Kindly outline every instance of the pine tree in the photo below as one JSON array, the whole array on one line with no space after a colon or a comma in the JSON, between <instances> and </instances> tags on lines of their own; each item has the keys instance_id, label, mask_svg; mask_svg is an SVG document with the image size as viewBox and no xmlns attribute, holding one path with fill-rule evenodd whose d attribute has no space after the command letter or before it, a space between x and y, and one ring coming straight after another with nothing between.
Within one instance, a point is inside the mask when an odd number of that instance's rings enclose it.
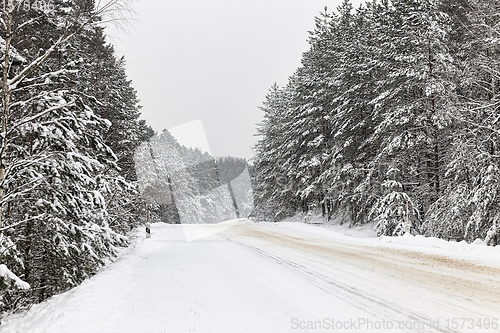
<instances>
[{"instance_id":1,"label":"pine tree","mask_svg":"<svg viewBox=\"0 0 500 333\"><path fill-rule=\"evenodd\" d=\"M297 200L297 193L298 185L301 180L300 170L296 168L298 153L298 139L288 128L294 121L291 104L295 81L293 77L287 87L281 88L275 84L271 88L261 109L264 113L264 120L258 126L258 136L261 137L255 148L257 155L255 162L255 179L254 194L256 205L256 216L260 219L275 221L294 215L301 203L304 210L305 201Z\"/></svg>"},{"instance_id":2,"label":"pine tree","mask_svg":"<svg viewBox=\"0 0 500 333\"><path fill-rule=\"evenodd\" d=\"M106 196L110 191L110 170L118 170L117 158L103 136L113 124L99 115L99 102L93 104L88 101L99 99L86 93L81 87L91 85L85 66L90 62L89 57L77 57L85 36L98 35L99 16L103 11L94 9L94 1L69 2L55 1L53 8L21 10L22 1L9 2L2 14L4 24L0 29L5 45L3 52L2 102L3 106L0 175L1 258L20 277L30 283L32 290L22 293L7 291L2 295L5 307L22 306L33 301L40 301L54 294L71 288L96 272L106 258L117 254L117 246L126 244L126 238L110 225ZM105 3L103 10L119 2Z\"/></svg>"},{"instance_id":3,"label":"pine tree","mask_svg":"<svg viewBox=\"0 0 500 333\"><path fill-rule=\"evenodd\" d=\"M462 203L461 208L465 220L460 234L466 239L471 241L477 238L485 239L490 245L498 245L500 232L498 219L500 215L498 208L498 193L500 177L498 159L498 132L497 123L500 118L498 110L499 100L498 87L500 83L498 74L500 50L496 37L499 32L498 28L500 3L494 1L469 1L454 9L461 12L460 23L464 32L459 48L467 58L462 70L464 78L461 89L461 107L457 117L461 124L458 146L454 158L450 175L456 179L454 188L458 191L450 189L448 196L454 199L458 197L462 200L453 200L457 203Z\"/></svg>"},{"instance_id":4,"label":"pine tree","mask_svg":"<svg viewBox=\"0 0 500 333\"><path fill-rule=\"evenodd\" d=\"M256 146L255 181L255 197L259 217L276 220L310 209L328 215L347 212L353 223L376 220L378 234L398 235L410 228L411 232L448 238L485 239L489 245L498 244L500 238L499 203L500 166L498 162L498 114L499 60L498 35L499 5L496 1L454 0L374 0L354 11L349 1L344 1L335 13L324 12L316 20L316 29L311 33L310 48L303 56L302 63L286 88L273 87L264 104L264 122L257 127L261 139Z\"/></svg>"}]
</instances>

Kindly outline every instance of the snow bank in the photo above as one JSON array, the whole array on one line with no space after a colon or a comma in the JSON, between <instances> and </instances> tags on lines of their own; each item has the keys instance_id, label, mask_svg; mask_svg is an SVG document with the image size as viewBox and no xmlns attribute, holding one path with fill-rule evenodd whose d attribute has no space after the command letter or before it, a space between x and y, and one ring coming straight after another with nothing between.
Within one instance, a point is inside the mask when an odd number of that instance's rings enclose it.
<instances>
[{"instance_id":1,"label":"snow bank","mask_svg":"<svg viewBox=\"0 0 500 333\"><path fill-rule=\"evenodd\" d=\"M485 242L479 239L470 244L464 241L456 242L452 241L448 241L434 237L427 237L420 235L415 236L407 234L399 237L394 237L382 236L375 240L371 240L371 243L385 244L386 246L422 252L428 254L438 254L449 257L460 259L469 260L481 263L500 266L500 246L491 247L487 246Z\"/></svg>"},{"instance_id":2,"label":"snow bank","mask_svg":"<svg viewBox=\"0 0 500 333\"><path fill-rule=\"evenodd\" d=\"M464 241L459 242L449 241L433 237L426 237L421 235L415 236L409 234L398 237L381 236L377 237L375 233L361 227L348 228L348 226L312 224L288 221L275 223L269 222L257 222L270 226L297 232L320 238L324 238L368 246L392 248L400 249L413 252L420 252L424 254L439 255L457 259L474 261L475 262L489 265L500 266L500 246L491 247L487 245L479 239L470 244Z\"/></svg>"}]
</instances>

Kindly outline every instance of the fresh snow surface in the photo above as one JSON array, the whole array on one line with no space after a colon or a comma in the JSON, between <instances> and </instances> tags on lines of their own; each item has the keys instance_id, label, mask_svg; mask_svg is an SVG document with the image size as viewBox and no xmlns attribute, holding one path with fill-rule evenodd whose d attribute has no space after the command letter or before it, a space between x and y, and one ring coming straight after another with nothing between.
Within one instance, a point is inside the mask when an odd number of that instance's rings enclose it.
<instances>
[{"instance_id":1,"label":"fresh snow surface","mask_svg":"<svg viewBox=\"0 0 500 333\"><path fill-rule=\"evenodd\" d=\"M219 333L340 332L500 332L500 249L477 244L470 245L410 236L395 238L357 238L317 226L294 222L274 223L255 223L244 219L217 225L180 225L152 224L152 238L140 238L116 260L80 286L32 307L27 313L12 315L3 319L0 332L17 333L116 332L151 333L211 332Z\"/></svg>"},{"instance_id":2,"label":"fresh snow surface","mask_svg":"<svg viewBox=\"0 0 500 333\"><path fill-rule=\"evenodd\" d=\"M361 225L350 225L350 221L341 217L343 216L338 216L327 222L321 215L321 214L308 217L304 214L298 214L295 216L287 219L283 222L294 222L304 224L304 223L322 227L335 232L340 233L344 235L359 238L376 238L376 233L374 230L374 223L368 223Z\"/></svg>"}]
</instances>

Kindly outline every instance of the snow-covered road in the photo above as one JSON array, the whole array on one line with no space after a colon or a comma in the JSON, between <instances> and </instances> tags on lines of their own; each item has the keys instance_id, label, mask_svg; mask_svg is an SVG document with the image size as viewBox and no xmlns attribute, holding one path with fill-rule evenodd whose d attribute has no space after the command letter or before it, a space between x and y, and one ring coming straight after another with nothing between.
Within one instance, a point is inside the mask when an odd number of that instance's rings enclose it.
<instances>
[{"instance_id":1,"label":"snow-covered road","mask_svg":"<svg viewBox=\"0 0 500 333\"><path fill-rule=\"evenodd\" d=\"M18 333L111 332L130 333L197 332L231 333L327 332L500 332L500 266L412 250L344 237L324 237L317 227L303 226L296 228L268 223L240 222L228 225L189 226L154 224L152 239L140 239L135 247L94 277L75 289L34 307L25 315L16 315L6 318L0 328L0 332Z\"/></svg>"}]
</instances>

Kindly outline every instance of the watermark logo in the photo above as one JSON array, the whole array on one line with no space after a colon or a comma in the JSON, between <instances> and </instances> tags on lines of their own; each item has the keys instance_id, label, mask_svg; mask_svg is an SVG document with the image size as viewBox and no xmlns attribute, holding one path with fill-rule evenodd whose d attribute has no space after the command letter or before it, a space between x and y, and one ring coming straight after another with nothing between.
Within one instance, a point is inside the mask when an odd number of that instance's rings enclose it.
<instances>
[{"instance_id":1,"label":"watermark logo","mask_svg":"<svg viewBox=\"0 0 500 333\"><path fill-rule=\"evenodd\" d=\"M321 320L301 320L297 318L291 318L291 329L296 330L308 330L310 331L317 330L350 331L348 330L369 332L378 331L392 331L399 332L404 331L427 332L431 332L443 330L461 330L482 331L480 330L488 331L492 330L496 331L500 327L498 318L444 318L431 319L433 318L418 320L392 320L364 318L352 318L344 320L336 320L332 318L325 318Z\"/></svg>"},{"instance_id":2,"label":"watermark logo","mask_svg":"<svg viewBox=\"0 0 500 333\"><path fill-rule=\"evenodd\" d=\"M18 1L10 0L3 0L3 10L6 11L6 9L11 8L18 12L22 11L26 12L31 11L55 12L55 5L54 0L22 0Z\"/></svg>"},{"instance_id":3,"label":"watermark logo","mask_svg":"<svg viewBox=\"0 0 500 333\"><path fill-rule=\"evenodd\" d=\"M183 225L187 241L198 240L218 233L232 226L242 219L249 217L254 209L253 192L250 174L246 160L239 158L216 158L211 155L201 121L195 121L190 124L170 130L166 130L154 136L137 148L134 155L134 159L139 190L147 203L157 211L161 221L168 223L179 223Z\"/></svg>"}]
</instances>

